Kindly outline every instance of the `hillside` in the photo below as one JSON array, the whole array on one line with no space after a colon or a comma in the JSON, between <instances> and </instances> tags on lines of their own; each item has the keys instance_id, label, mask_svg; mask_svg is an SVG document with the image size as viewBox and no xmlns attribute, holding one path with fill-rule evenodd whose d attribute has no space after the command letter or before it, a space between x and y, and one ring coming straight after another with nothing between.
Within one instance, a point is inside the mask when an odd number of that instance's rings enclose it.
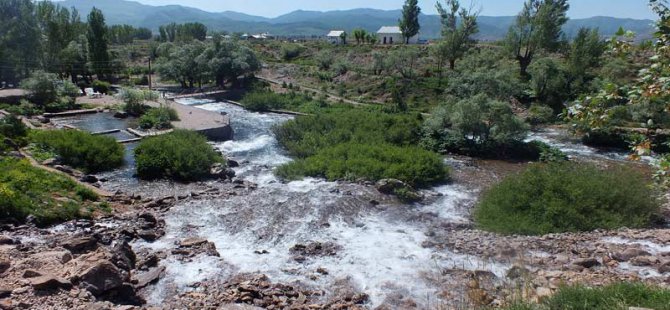
<instances>
[{"instance_id":1,"label":"hillside","mask_svg":"<svg viewBox=\"0 0 670 310\"><path fill-rule=\"evenodd\" d=\"M94 6L104 11L108 24L127 24L149 28L155 31L161 25L173 22L200 22L208 26L211 30L250 33L267 32L277 35L322 35L333 29L342 29L349 30L360 27L370 31L376 31L381 25L395 25L400 15L400 10L387 11L372 9L360 9L324 12L299 10L274 18L267 18L229 11L218 13L207 12L199 9L176 5L162 6L151 6L132 1L120 0L67 0L59 3L67 7L75 7L85 16ZM599 28L603 35L613 35L620 26L638 33L640 38L649 38L653 31L652 20L639 20L608 17L594 17L590 18L570 20L565 27L565 32L570 36L576 33L580 27ZM494 40L503 38L515 18L508 16L480 16L480 27L479 40ZM439 17L435 15L421 15L422 37L428 39L439 37L441 28Z\"/></svg>"}]
</instances>

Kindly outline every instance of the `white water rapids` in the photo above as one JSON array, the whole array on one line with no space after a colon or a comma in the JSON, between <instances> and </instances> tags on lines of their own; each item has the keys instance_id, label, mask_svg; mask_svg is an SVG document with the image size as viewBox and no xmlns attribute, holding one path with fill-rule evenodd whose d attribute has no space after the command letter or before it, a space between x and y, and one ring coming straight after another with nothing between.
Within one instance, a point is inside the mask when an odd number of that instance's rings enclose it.
<instances>
[{"instance_id":1,"label":"white water rapids","mask_svg":"<svg viewBox=\"0 0 670 310\"><path fill-rule=\"evenodd\" d=\"M402 205L389 198L377 206L369 201L380 198L373 187L354 184L342 184L309 178L301 181L282 183L271 173L274 168L291 160L280 148L271 131L271 127L293 118L285 115L253 113L231 104L199 100L187 100L183 104L196 104L201 108L230 114L236 140L217 144L217 148L242 164L235 169L238 177L258 184L258 189L247 194L223 199L181 202L166 214L166 236L153 243L136 243L136 247L146 247L154 249L171 249L180 240L189 237L202 237L214 243L221 257L200 256L187 263L168 258L160 263L166 267L166 274L150 292L148 298L149 303L159 304L175 291L190 290L189 285L206 280L223 280L237 273L262 273L268 275L272 281L284 283L300 283L326 290L344 279L355 288L370 295L371 307L379 305L392 294L398 293L412 297L418 304L430 308L428 300L435 300L439 288L432 284L426 275L435 274L446 268L490 271L499 276L504 276L508 266L443 250L422 247L430 224L419 220L422 215L431 214L437 223L469 223L469 208L474 204L479 190L460 184L452 184L436 187L431 191L442 194L427 205ZM303 264L292 260L288 250L296 244L310 241L331 242L342 246L335 257L309 257ZM556 140L552 132L533 135L529 138L548 142L573 155L585 156L596 154L595 150ZM327 275L316 274L317 267L329 270ZM604 157L616 159L615 154L608 154ZM257 255L255 251L268 251Z\"/></svg>"}]
</instances>

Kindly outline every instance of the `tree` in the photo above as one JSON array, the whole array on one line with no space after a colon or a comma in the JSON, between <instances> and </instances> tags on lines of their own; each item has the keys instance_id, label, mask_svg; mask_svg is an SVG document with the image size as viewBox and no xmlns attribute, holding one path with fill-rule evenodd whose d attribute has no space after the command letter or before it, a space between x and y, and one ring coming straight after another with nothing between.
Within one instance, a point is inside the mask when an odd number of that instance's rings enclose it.
<instances>
[{"instance_id":1,"label":"tree","mask_svg":"<svg viewBox=\"0 0 670 310\"><path fill-rule=\"evenodd\" d=\"M358 45L359 44L364 43L366 42L366 38L368 34L366 30L359 28L354 30L353 30L352 34L354 37Z\"/></svg>"},{"instance_id":2,"label":"tree","mask_svg":"<svg viewBox=\"0 0 670 310\"><path fill-rule=\"evenodd\" d=\"M405 39L405 43L408 44L410 39L411 38L418 34L420 29L419 18L421 11L420 7L418 5L418 0L406 0L402 12L402 17L399 21L399 26L403 36Z\"/></svg>"},{"instance_id":3,"label":"tree","mask_svg":"<svg viewBox=\"0 0 670 310\"><path fill-rule=\"evenodd\" d=\"M568 71L570 74L570 80L572 94L575 95L585 92L587 84L593 79L592 69L600 66L601 59L606 47L605 43L601 39L597 29L581 28L570 46L570 50L567 56Z\"/></svg>"},{"instance_id":4,"label":"tree","mask_svg":"<svg viewBox=\"0 0 670 310\"><path fill-rule=\"evenodd\" d=\"M340 38L343 45L346 45L347 43L347 34L346 32L342 32L340 35Z\"/></svg>"},{"instance_id":5,"label":"tree","mask_svg":"<svg viewBox=\"0 0 670 310\"><path fill-rule=\"evenodd\" d=\"M438 46L437 51L437 55L440 63L444 63L444 59L448 60L451 71L455 69L456 60L462 58L465 53L474 45L475 41L472 36L478 32L477 17L479 15L471 10L461 9L460 4L458 0L446 0L446 9L438 2L436 6L442 22L442 40Z\"/></svg>"},{"instance_id":6,"label":"tree","mask_svg":"<svg viewBox=\"0 0 670 310\"><path fill-rule=\"evenodd\" d=\"M0 6L0 81L17 82L23 78L28 76L31 70L38 68L40 64L39 54L42 42L38 25L35 13L35 4L29 0L2 0Z\"/></svg>"},{"instance_id":7,"label":"tree","mask_svg":"<svg viewBox=\"0 0 670 310\"><path fill-rule=\"evenodd\" d=\"M507 48L513 56L519 63L521 76L528 80L529 75L527 70L537 52L542 49L549 51L556 51L560 45L560 41L563 34L562 29L563 25L567 22L568 18L566 14L569 8L568 0L528 0L524 4L524 8L517 17L516 22L510 28L506 40Z\"/></svg>"},{"instance_id":8,"label":"tree","mask_svg":"<svg viewBox=\"0 0 670 310\"><path fill-rule=\"evenodd\" d=\"M98 9L94 7L88 17L88 25L89 27L87 36L88 40L91 65L93 70L98 76L99 79L105 79L106 75L110 73L109 67L110 61L110 56L108 50L108 29L105 23L105 19L103 13Z\"/></svg>"},{"instance_id":9,"label":"tree","mask_svg":"<svg viewBox=\"0 0 670 310\"><path fill-rule=\"evenodd\" d=\"M204 51L206 47L205 44L199 41L194 41L189 44L185 44L181 46L176 46L170 49L169 54L162 58L157 67L157 70L163 78L174 80L178 81L183 88L193 88L196 82L201 86L203 81L209 80L208 71L206 68L202 68L202 63L200 63L198 58Z\"/></svg>"}]
</instances>

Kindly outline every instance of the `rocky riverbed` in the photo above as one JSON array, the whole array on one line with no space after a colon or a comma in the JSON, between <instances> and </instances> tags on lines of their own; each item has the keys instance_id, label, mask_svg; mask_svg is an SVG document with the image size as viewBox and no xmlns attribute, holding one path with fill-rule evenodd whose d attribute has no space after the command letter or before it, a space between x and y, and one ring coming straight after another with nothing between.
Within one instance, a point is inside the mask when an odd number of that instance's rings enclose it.
<instances>
[{"instance_id":1,"label":"rocky riverbed","mask_svg":"<svg viewBox=\"0 0 670 310\"><path fill-rule=\"evenodd\" d=\"M101 175L100 188L117 194L110 198L114 214L90 221L75 221L44 229L28 225L2 227L0 242L0 309L418 309L441 309L503 304L513 296L522 295L530 299L549 295L563 283L601 284L619 280L637 280L670 287L670 229L599 231L588 233L551 235L540 237L502 236L475 230L469 214L481 191L510 173L522 170L525 164L452 157L444 159L454 170L452 183L422 191L423 202L408 205L381 193L375 183L324 182L313 178L284 184L274 177L271 169L291 159L285 156L270 133L270 127L291 118L283 115L251 113L231 105L207 101L193 101L201 108L230 114L237 139L214 146L237 161L234 177L185 185L169 182L143 182L132 178L131 167L124 172ZM540 138L561 143L576 158L607 164L624 160L613 153L602 154L555 138L555 131L535 134Z\"/></svg>"}]
</instances>

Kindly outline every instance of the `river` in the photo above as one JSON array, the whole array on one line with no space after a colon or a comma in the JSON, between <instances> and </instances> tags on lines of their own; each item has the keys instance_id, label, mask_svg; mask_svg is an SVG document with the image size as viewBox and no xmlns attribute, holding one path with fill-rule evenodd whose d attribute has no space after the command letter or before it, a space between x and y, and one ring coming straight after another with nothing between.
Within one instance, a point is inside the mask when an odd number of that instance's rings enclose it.
<instances>
[{"instance_id":1,"label":"river","mask_svg":"<svg viewBox=\"0 0 670 310\"><path fill-rule=\"evenodd\" d=\"M214 144L217 149L241 163L235 170L239 177L257 184L258 188L245 194L222 199L187 200L178 204L166 214L166 236L154 243L140 242L133 245L138 249L169 250L180 240L190 237L202 237L214 243L221 257L200 256L186 262L169 257L161 262L166 268L165 276L148 292L147 302L158 305L167 298L201 281L224 280L238 273L264 273L274 282L298 284L330 291L335 287L344 287L369 294L372 308L385 303L396 295L409 296L423 308L433 308L440 292L434 281L444 269L485 270L501 278L512 265L425 246L434 227L448 227L452 225L470 225L470 211L482 189L474 183L457 181L425 191L428 198L424 203L405 205L390 197L380 195L373 186L325 181L311 178L283 184L272 174L274 168L291 160L279 146L270 129L292 118L286 115L250 112L232 104L191 99L179 102L230 114L235 135L235 140ZM540 140L560 148L571 156L583 158L600 158L619 161L625 158L624 153L603 153L566 138L554 129L532 133L528 140ZM311 242L331 243L339 247L335 256L309 257L303 262L297 262L288 250L296 244L307 244ZM106 187L117 189L160 187L162 183L143 183L132 178L132 162L123 169L106 175L111 181ZM471 169L457 160L444 158L446 163L458 170ZM317 273L317 269L327 269L327 274Z\"/></svg>"}]
</instances>

